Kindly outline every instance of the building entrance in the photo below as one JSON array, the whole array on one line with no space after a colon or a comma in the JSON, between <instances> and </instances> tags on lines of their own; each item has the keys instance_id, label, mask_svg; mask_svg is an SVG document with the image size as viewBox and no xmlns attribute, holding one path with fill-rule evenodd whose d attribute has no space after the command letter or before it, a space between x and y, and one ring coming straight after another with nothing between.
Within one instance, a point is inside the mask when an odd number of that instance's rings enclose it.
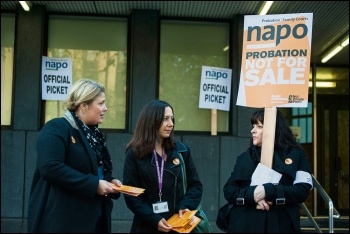
<instances>
[{"instance_id":1,"label":"building entrance","mask_svg":"<svg viewBox=\"0 0 350 234\"><path fill-rule=\"evenodd\" d=\"M318 177L322 180L321 184L329 195L333 202L334 207L338 210L341 215L349 215L349 102L346 97L339 96L333 97L329 96L326 98L321 98L318 102L318 152L320 152L318 160ZM328 213L328 204L323 202L322 198L318 198L318 210L327 215Z\"/></svg>"}]
</instances>

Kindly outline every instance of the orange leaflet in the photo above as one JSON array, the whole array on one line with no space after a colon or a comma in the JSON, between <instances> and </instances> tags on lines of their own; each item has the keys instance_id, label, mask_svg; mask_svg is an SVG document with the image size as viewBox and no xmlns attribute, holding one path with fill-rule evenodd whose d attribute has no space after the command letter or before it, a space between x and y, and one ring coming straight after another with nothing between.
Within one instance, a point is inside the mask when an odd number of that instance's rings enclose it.
<instances>
[{"instance_id":1,"label":"orange leaflet","mask_svg":"<svg viewBox=\"0 0 350 234\"><path fill-rule=\"evenodd\" d=\"M131 186L125 185L120 186L120 187L112 183L109 183L110 186L115 190L119 191L119 192L134 196L138 196L139 194L143 193L145 189Z\"/></svg>"},{"instance_id":2,"label":"orange leaflet","mask_svg":"<svg viewBox=\"0 0 350 234\"><path fill-rule=\"evenodd\" d=\"M175 214L169 219L167 221L172 227L173 230L180 233L189 233L198 225L201 220L201 219L194 215L196 214L197 210L194 210L184 213L181 219L177 213Z\"/></svg>"}]
</instances>

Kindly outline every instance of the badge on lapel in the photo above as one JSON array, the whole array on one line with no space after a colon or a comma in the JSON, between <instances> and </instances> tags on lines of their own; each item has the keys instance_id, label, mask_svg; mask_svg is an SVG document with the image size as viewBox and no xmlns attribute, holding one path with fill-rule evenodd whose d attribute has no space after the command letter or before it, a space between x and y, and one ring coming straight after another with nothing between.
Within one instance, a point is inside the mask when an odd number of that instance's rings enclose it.
<instances>
[{"instance_id":1,"label":"badge on lapel","mask_svg":"<svg viewBox=\"0 0 350 234\"><path fill-rule=\"evenodd\" d=\"M74 145L76 142L75 138L72 136L71 135L71 140Z\"/></svg>"},{"instance_id":2,"label":"badge on lapel","mask_svg":"<svg viewBox=\"0 0 350 234\"><path fill-rule=\"evenodd\" d=\"M178 158L176 158L173 160L173 164L178 165L180 162Z\"/></svg>"},{"instance_id":3,"label":"badge on lapel","mask_svg":"<svg viewBox=\"0 0 350 234\"><path fill-rule=\"evenodd\" d=\"M285 163L289 165L290 164L292 163L292 159L290 158L286 158L285 161Z\"/></svg>"}]
</instances>

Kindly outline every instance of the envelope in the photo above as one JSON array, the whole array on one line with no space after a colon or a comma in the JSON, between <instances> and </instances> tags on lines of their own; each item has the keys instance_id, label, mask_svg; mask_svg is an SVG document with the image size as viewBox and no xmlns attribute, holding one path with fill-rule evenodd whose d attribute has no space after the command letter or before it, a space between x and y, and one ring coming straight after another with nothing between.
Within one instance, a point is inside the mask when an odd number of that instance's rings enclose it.
<instances>
[{"instance_id":1,"label":"envelope","mask_svg":"<svg viewBox=\"0 0 350 234\"><path fill-rule=\"evenodd\" d=\"M118 191L122 193L134 196L137 196L144 192L145 189L131 186L125 185L120 186L120 187L112 183L107 182L109 183L109 184L113 189Z\"/></svg>"},{"instance_id":2,"label":"envelope","mask_svg":"<svg viewBox=\"0 0 350 234\"><path fill-rule=\"evenodd\" d=\"M197 211L198 210L191 210L193 211L189 211L185 212L181 218L179 217L178 213L175 214L170 218L166 221L172 226L172 230L173 230L180 233L189 233L198 225L201 220L201 219L196 216L195 215Z\"/></svg>"}]
</instances>

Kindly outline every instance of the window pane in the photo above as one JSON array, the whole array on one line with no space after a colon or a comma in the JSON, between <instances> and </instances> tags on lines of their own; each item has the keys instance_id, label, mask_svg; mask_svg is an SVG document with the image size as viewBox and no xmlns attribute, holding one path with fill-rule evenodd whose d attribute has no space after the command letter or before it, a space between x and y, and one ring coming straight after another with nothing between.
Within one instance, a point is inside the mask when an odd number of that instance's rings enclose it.
<instances>
[{"instance_id":1,"label":"window pane","mask_svg":"<svg viewBox=\"0 0 350 234\"><path fill-rule=\"evenodd\" d=\"M299 115L305 115L307 110L307 108L299 108Z\"/></svg>"},{"instance_id":2,"label":"window pane","mask_svg":"<svg viewBox=\"0 0 350 234\"><path fill-rule=\"evenodd\" d=\"M2 56L1 63L1 125L10 125L11 123L12 100L12 96L13 72L14 48L15 21L15 15L8 14L1 14L1 52Z\"/></svg>"},{"instance_id":3,"label":"window pane","mask_svg":"<svg viewBox=\"0 0 350 234\"><path fill-rule=\"evenodd\" d=\"M127 20L123 19L105 18L71 17L65 17L51 16L49 22L48 57L68 58L72 58L73 73L73 83L77 80L83 78L88 78L103 84L106 90L106 102L108 110L103 123L98 127L112 129L125 129L126 107L126 72L127 50ZM45 122L55 117L63 116L64 110L62 109L63 101L45 101Z\"/></svg>"},{"instance_id":4,"label":"window pane","mask_svg":"<svg viewBox=\"0 0 350 234\"><path fill-rule=\"evenodd\" d=\"M225 68L229 68L229 51L222 51L228 45L229 39L229 24L224 23L186 22L182 21L162 21L161 26L160 71L160 77L159 98L168 101L174 108L176 123L175 130L186 131L211 131L211 109L199 109L199 101L201 74L202 66L208 66ZM217 130L223 132L228 132L229 122L229 112L225 111L217 110Z\"/></svg>"},{"instance_id":5,"label":"window pane","mask_svg":"<svg viewBox=\"0 0 350 234\"><path fill-rule=\"evenodd\" d=\"M292 126L299 126L299 119L294 118L293 120L292 118Z\"/></svg>"},{"instance_id":6,"label":"window pane","mask_svg":"<svg viewBox=\"0 0 350 234\"><path fill-rule=\"evenodd\" d=\"M291 108L292 118L292 125L295 126L299 126L301 129L301 138L299 142L300 143L311 143L313 142L312 121L312 102L308 102L308 107L306 108Z\"/></svg>"},{"instance_id":7,"label":"window pane","mask_svg":"<svg viewBox=\"0 0 350 234\"><path fill-rule=\"evenodd\" d=\"M309 117L307 119L307 129L308 127L307 131L308 135L307 136L307 143L309 143L313 142L312 135L312 131L313 133L312 128L312 119L313 118Z\"/></svg>"},{"instance_id":8,"label":"window pane","mask_svg":"<svg viewBox=\"0 0 350 234\"><path fill-rule=\"evenodd\" d=\"M310 115L311 117L312 113L312 106L309 102L309 104L307 108L307 115Z\"/></svg>"},{"instance_id":9,"label":"window pane","mask_svg":"<svg viewBox=\"0 0 350 234\"><path fill-rule=\"evenodd\" d=\"M298 109L300 108L292 108L292 116L297 116L299 113Z\"/></svg>"},{"instance_id":10,"label":"window pane","mask_svg":"<svg viewBox=\"0 0 350 234\"><path fill-rule=\"evenodd\" d=\"M308 136L307 131L308 129L306 125L306 118L302 118L298 119L300 120L299 126L301 127L301 136L300 143L306 143L307 141L306 142L307 138L307 134Z\"/></svg>"}]
</instances>

